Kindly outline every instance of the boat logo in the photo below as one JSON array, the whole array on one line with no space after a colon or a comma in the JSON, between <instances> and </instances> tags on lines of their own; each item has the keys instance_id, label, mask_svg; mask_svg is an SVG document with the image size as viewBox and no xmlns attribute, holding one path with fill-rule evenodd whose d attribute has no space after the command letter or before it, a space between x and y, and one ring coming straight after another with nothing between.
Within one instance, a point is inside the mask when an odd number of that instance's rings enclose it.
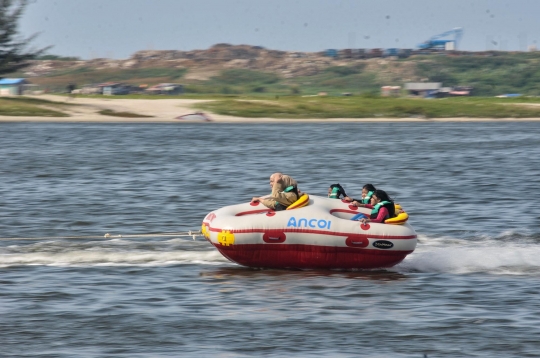
<instances>
[{"instance_id":1,"label":"boat logo","mask_svg":"<svg viewBox=\"0 0 540 358\"><path fill-rule=\"evenodd\" d=\"M389 249L393 247L394 245L392 242L384 240L378 240L374 242L371 245L377 248L384 249Z\"/></svg>"},{"instance_id":2,"label":"boat logo","mask_svg":"<svg viewBox=\"0 0 540 358\"><path fill-rule=\"evenodd\" d=\"M303 227L307 227L323 229L330 229L331 223L330 219L329 221L321 219L320 220L316 219L312 219L300 218L297 220L295 217L291 217L287 223L287 227L296 227L298 228Z\"/></svg>"}]
</instances>

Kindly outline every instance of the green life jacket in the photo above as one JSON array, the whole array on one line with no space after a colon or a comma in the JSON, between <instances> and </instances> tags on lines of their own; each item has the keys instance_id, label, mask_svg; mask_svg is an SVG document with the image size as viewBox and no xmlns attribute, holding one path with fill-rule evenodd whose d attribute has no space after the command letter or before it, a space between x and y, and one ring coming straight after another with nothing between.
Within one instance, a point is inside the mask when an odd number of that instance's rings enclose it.
<instances>
[{"instance_id":1,"label":"green life jacket","mask_svg":"<svg viewBox=\"0 0 540 358\"><path fill-rule=\"evenodd\" d=\"M293 192L296 196L296 200L300 199L299 198L299 195L298 190L296 186L288 186L282 191L285 192Z\"/></svg>"},{"instance_id":2,"label":"green life jacket","mask_svg":"<svg viewBox=\"0 0 540 358\"><path fill-rule=\"evenodd\" d=\"M370 202L371 196L372 196L374 192L373 191L369 191L366 196L362 199L361 198L361 203L365 204L369 204Z\"/></svg>"},{"instance_id":3,"label":"green life jacket","mask_svg":"<svg viewBox=\"0 0 540 358\"><path fill-rule=\"evenodd\" d=\"M380 202L374 206L371 212L370 218L373 219L377 217L378 213L380 208L387 204L391 204L392 203L387 201L383 201L381 202Z\"/></svg>"},{"instance_id":4,"label":"green life jacket","mask_svg":"<svg viewBox=\"0 0 540 358\"><path fill-rule=\"evenodd\" d=\"M340 198L339 197L340 189L337 187L333 187L330 195L329 198L336 199Z\"/></svg>"}]
</instances>

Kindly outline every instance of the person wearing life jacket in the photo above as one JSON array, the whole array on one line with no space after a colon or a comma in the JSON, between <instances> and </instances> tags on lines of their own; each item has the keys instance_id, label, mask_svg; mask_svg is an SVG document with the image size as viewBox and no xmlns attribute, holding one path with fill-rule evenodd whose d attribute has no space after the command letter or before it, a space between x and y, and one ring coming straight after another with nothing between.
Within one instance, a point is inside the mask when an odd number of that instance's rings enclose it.
<instances>
[{"instance_id":1,"label":"person wearing life jacket","mask_svg":"<svg viewBox=\"0 0 540 358\"><path fill-rule=\"evenodd\" d=\"M250 201L255 202L260 202L267 207L276 211L285 210L288 206L297 201L300 196L300 190L299 192L297 181L291 177L278 172L271 175L270 178L270 186L273 192L269 195L264 197L255 197Z\"/></svg>"},{"instance_id":2,"label":"person wearing life jacket","mask_svg":"<svg viewBox=\"0 0 540 358\"><path fill-rule=\"evenodd\" d=\"M368 208L372 210L368 218L367 215L360 213L354 216L351 220L360 221L363 223L369 222L380 223L384 223L386 219L390 218L395 217L395 208L393 200L389 197L387 193L382 190L376 190L371 197L371 204L363 204L359 203L353 205L360 207L364 207Z\"/></svg>"},{"instance_id":3,"label":"person wearing life jacket","mask_svg":"<svg viewBox=\"0 0 540 358\"><path fill-rule=\"evenodd\" d=\"M372 209L371 213L369 218L364 218L359 221L365 224L366 222L383 223L387 219L395 217L395 206L393 201L384 190L375 190L371 198L371 204L364 204L364 207Z\"/></svg>"},{"instance_id":4,"label":"person wearing life jacket","mask_svg":"<svg viewBox=\"0 0 540 358\"><path fill-rule=\"evenodd\" d=\"M365 184L362 189L362 199L356 200L358 199L354 199L347 197L343 198L346 200L352 202L353 205L355 205L355 202L359 204L370 204L371 197L376 190L376 188L371 184Z\"/></svg>"},{"instance_id":5,"label":"person wearing life jacket","mask_svg":"<svg viewBox=\"0 0 540 358\"><path fill-rule=\"evenodd\" d=\"M345 198L345 200L352 201L353 205L356 201L360 204L369 204L371 201L371 197L375 191L376 190L378 190L372 185L374 184L367 184L362 187L362 199L358 200L356 199L352 199L348 197Z\"/></svg>"},{"instance_id":6,"label":"person wearing life jacket","mask_svg":"<svg viewBox=\"0 0 540 358\"><path fill-rule=\"evenodd\" d=\"M339 199L342 195L344 198L348 196L347 195L345 192L344 188L338 183L336 184L331 184L328 190L328 198Z\"/></svg>"}]
</instances>

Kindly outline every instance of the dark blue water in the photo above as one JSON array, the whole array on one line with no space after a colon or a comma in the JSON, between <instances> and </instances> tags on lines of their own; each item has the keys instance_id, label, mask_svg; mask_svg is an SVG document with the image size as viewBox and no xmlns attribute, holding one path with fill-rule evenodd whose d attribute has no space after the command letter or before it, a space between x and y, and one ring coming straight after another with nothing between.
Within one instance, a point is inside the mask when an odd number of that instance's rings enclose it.
<instances>
[{"instance_id":1,"label":"dark blue water","mask_svg":"<svg viewBox=\"0 0 540 358\"><path fill-rule=\"evenodd\" d=\"M13 357L173 357L181 356L244 357L260 356L407 357L540 357L540 205L540 123L401 123L295 124L47 124L22 123L0 124L0 356ZM419 234L419 246L403 263L389 270L359 272L252 270L230 263L201 237L156 237L60 240L64 236L153 233L198 230L205 214L219 207L245 201L268 192L268 175L279 170L297 179L303 192L325 195L329 184L340 182L351 196L358 196L363 184L372 183L390 193L411 215L410 222ZM16 237L49 239L9 240Z\"/></svg>"}]
</instances>

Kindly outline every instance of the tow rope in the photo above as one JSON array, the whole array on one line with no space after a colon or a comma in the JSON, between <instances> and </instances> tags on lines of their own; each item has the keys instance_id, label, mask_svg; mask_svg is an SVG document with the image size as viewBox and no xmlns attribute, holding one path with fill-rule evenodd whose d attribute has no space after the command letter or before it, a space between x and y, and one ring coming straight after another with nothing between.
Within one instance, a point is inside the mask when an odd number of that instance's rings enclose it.
<instances>
[{"instance_id":1,"label":"tow rope","mask_svg":"<svg viewBox=\"0 0 540 358\"><path fill-rule=\"evenodd\" d=\"M76 240L99 239L106 240L104 239L125 238L133 238L156 237L191 237L194 241L198 237L203 237L201 230L197 231L175 232L152 233L132 234L113 234L107 233L102 236L95 235L81 236L60 236L38 237L20 237L4 238L0 238L0 241L19 241L26 240L30 241L51 240Z\"/></svg>"}]
</instances>

